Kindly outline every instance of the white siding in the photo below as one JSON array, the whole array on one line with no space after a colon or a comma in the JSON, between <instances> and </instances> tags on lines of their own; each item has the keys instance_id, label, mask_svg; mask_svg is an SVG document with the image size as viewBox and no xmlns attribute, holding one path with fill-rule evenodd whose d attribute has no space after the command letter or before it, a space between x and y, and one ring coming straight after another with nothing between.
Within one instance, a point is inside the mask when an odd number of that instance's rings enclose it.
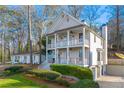
<instances>
[{"instance_id":1,"label":"white siding","mask_svg":"<svg viewBox=\"0 0 124 93\"><path fill-rule=\"evenodd\" d=\"M14 64L18 62L15 61L15 57L19 57L18 56L20 57L20 59L18 63L20 63L25 64L29 64L30 62L30 54L19 54L21 55L13 55L11 56L11 60L12 64ZM40 55L41 54L33 54L32 61L33 59L33 64L39 64L40 62L40 57L39 59ZM45 60L45 56L43 55L41 55L41 59L43 63ZM26 59L25 61L25 57L27 57ZM34 58L35 55L35 60Z\"/></svg>"},{"instance_id":2,"label":"white siding","mask_svg":"<svg viewBox=\"0 0 124 93\"><path fill-rule=\"evenodd\" d=\"M59 19L55 22L56 23L52 25L54 25L50 30L50 32L52 32L64 29L76 26L81 24L80 21L79 21L76 19L70 16L66 15L62 16L64 15L60 15Z\"/></svg>"},{"instance_id":3,"label":"white siding","mask_svg":"<svg viewBox=\"0 0 124 93\"><path fill-rule=\"evenodd\" d=\"M91 66L92 65L97 65L97 48L99 48L103 49L103 47L101 43L101 39L100 38L96 36L96 42L94 42L94 34L90 32L90 62L92 62Z\"/></svg>"},{"instance_id":4,"label":"white siding","mask_svg":"<svg viewBox=\"0 0 124 93\"><path fill-rule=\"evenodd\" d=\"M39 54L34 54L33 57L33 64L39 64L40 62Z\"/></svg>"}]
</instances>

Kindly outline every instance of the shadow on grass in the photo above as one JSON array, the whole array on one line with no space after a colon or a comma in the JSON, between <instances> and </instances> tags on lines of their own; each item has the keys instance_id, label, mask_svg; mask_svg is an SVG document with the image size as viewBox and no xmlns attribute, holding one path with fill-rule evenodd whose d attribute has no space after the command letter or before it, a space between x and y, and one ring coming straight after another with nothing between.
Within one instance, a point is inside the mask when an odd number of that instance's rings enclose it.
<instances>
[{"instance_id":1,"label":"shadow on grass","mask_svg":"<svg viewBox=\"0 0 124 93\"><path fill-rule=\"evenodd\" d=\"M40 85L31 80L25 78L23 74L16 74L18 75L14 75L6 78L0 79L0 88L46 88L49 86L45 85Z\"/></svg>"}]
</instances>

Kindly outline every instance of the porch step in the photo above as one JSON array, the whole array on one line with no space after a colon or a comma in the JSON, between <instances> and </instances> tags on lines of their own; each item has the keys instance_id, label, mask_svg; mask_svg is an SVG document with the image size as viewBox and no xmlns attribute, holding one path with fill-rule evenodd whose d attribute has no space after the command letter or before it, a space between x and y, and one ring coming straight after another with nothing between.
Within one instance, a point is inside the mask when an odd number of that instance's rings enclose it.
<instances>
[{"instance_id":1,"label":"porch step","mask_svg":"<svg viewBox=\"0 0 124 93\"><path fill-rule=\"evenodd\" d=\"M46 69L50 70L50 63L47 63L46 61L44 62L38 66L38 69Z\"/></svg>"}]
</instances>

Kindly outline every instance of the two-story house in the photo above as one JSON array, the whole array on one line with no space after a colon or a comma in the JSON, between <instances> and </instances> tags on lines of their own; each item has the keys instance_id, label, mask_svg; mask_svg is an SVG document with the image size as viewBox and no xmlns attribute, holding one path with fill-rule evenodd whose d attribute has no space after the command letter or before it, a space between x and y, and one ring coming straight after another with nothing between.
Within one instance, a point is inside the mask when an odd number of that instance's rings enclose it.
<instances>
[{"instance_id":1,"label":"two-story house","mask_svg":"<svg viewBox=\"0 0 124 93\"><path fill-rule=\"evenodd\" d=\"M94 78L95 79L103 74L105 74L106 70L107 58L107 26L105 25L103 25L102 30L102 35L100 35L97 33L84 22L82 22L76 19L70 15L65 13L61 13L59 17L55 20L53 24L49 29L46 34L46 61L49 63L63 64L72 65L77 65L91 68Z\"/></svg>"}]
</instances>

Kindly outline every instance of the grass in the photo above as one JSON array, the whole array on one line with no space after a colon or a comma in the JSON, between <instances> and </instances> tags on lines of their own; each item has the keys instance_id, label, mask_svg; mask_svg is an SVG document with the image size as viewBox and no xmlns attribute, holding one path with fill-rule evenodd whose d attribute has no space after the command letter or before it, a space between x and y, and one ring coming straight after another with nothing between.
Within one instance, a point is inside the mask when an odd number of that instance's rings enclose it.
<instances>
[{"instance_id":1,"label":"grass","mask_svg":"<svg viewBox=\"0 0 124 93\"><path fill-rule=\"evenodd\" d=\"M42 85L35 83L35 81L30 80L25 77L25 76L21 74L17 74L9 77L3 78L0 79L0 88L46 88L49 86L45 85Z\"/></svg>"}]
</instances>

